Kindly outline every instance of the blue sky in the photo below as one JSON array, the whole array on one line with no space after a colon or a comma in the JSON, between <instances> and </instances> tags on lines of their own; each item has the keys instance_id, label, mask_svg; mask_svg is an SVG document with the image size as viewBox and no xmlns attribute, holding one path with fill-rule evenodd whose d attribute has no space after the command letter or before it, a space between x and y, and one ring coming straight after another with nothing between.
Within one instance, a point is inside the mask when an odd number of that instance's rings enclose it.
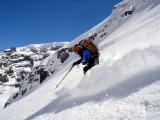
<instances>
[{"instance_id":1,"label":"blue sky","mask_svg":"<svg viewBox=\"0 0 160 120\"><path fill-rule=\"evenodd\" d=\"M70 41L87 31L106 18L111 12L113 6L122 0L0 0L0 42L1 40L0 49L12 47L22 46L30 44L39 43L45 43L57 41Z\"/></svg>"}]
</instances>

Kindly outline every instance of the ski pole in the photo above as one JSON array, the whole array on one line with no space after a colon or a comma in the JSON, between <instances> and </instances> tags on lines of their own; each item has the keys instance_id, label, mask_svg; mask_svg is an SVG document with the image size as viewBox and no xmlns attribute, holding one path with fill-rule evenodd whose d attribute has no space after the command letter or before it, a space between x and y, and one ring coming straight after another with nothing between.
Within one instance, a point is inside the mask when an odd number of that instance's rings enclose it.
<instances>
[{"instance_id":1,"label":"ski pole","mask_svg":"<svg viewBox=\"0 0 160 120\"><path fill-rule=\"evenodd\" d=\"M73 65L64 77L63 77L61 81L57 84L55 89L59 87L59 86L63 81L66 76L67 76L74 66Z\"/></svg>"}]
</instances>

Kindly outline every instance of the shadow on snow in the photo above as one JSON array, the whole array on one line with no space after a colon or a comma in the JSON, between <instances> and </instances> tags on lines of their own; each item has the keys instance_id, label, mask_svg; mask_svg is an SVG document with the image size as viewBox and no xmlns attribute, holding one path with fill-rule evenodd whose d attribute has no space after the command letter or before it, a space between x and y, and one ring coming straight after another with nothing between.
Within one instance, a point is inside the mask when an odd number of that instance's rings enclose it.
<instances>
[{"instance_id":1,"label":"shadow on snow","mask_svg":"<svg viewBox=\"0 0 160 120\"><path fill-rule=\"evenodd\" d=\"M57 98L52 101L46 106L36 113L28 117L26 120L30 120L36 117L46 113L59 113L67 109L69 109L83 104L87 102L100 102L108 99L111 98L122 99L120 98L126 97L136 92L142 88L151 84L154 82L159 80L160 78L160 68L155 68L157 69L154 69L142 72L126 80L115 86L105 90L97 94L90 96L81 97L75 98L71 98L69 94L64 95ZM106 94L108 95L106 98Z\"/></svg>"}]
</instances>

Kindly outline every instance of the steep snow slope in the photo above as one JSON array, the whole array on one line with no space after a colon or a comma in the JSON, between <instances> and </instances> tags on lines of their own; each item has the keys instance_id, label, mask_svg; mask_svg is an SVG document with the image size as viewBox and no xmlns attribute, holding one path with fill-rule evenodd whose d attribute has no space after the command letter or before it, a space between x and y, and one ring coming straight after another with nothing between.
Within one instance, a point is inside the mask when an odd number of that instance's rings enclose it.
<instances>
[{"instance_id":1,"label":"steep snow slope","mask_svg":"<svg viewBox=\"0 0 160 120\"><path fill-rule=\"evenodd\" d=\"M46 70L51 68L57 66L56 73L48 78L48 81L30 94L22 99L12 104L0 112L0 119L11 120L19 120L23 119L30 120L83 120L104 120L108 119L113 120L127 120L125 119L134 120L160 120L160 87L159 89L160 81L160 61L159 63L160 55L160 13L159 15L160 7L160 0L154 0L150 1L142 0L125 0L116 6L111 16L88 32L82 35L68 45L71 46L82 38L86 38L88 34L98 33L95 41L98 45L101 51L100 64L91 69L85 76L83 76L82 65L74 68L62 83L58 89L55 89L56 84L60 81L69 69L71 65L76 59L74 54L71 54L69 58L61 65L58 60L55 60L55 56L50 56L44 64L46 65ZM49 66L48 67L50 58L54 59L56 64ZM131 11L135 11L130 15L125 11Z\"/></svg>"}]
</instances>

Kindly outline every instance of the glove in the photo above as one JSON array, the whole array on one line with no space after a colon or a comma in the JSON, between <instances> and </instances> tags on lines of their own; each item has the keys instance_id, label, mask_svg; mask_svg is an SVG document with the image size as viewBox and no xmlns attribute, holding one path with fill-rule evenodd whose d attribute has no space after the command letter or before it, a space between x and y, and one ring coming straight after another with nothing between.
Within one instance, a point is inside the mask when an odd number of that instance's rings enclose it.
<instances>
[{"instance_id":1,"label":"glove","mask_svg":"<svg viewBox=\"0 0 160 120\"><path fill-rule=\"evenodd\" d=\"M72 66L74 66L79 64L83 61L81 59L79 60L75 62L74 62Z\"/></svg>"},{"instance_id":2,"label":"glove","mask_svg":"<svg viewBox=\"0 0 160 120\"><path fill-rule=\"evenodd\" d=\"M72 66L78 65L77 64L75 61Z\"/></svg>"},{"instance_id":3,"label":"glove","mask_svg":"<svg viewBox=\"0 0 160 120\"><path fill-rule=\"evenodd\" d=\"M74 66L79 64L79 62L74 62L72 66Z\"/></svg>"}]
</instances>

